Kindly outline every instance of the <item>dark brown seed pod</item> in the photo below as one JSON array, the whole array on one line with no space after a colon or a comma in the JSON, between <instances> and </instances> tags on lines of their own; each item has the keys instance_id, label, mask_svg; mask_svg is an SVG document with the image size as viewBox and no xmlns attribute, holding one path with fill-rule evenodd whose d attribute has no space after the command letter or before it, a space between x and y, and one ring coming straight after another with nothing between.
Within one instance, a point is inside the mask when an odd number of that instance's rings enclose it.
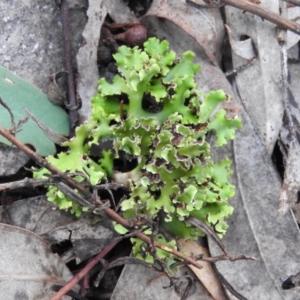
<instances>
[{"instance_id":1,"label":"dark brown seed pod","mask_svg":"<svg viewBox=\"0 0 300 300\"><path fill-rule=\"evenodd\" d=\"M115 39L123 42L130 46L141 46L147 39L147 31L146 27L140 24L138 24L130 28L123 33L122 33L115 35Z\"/></svg>"}]
</instances>

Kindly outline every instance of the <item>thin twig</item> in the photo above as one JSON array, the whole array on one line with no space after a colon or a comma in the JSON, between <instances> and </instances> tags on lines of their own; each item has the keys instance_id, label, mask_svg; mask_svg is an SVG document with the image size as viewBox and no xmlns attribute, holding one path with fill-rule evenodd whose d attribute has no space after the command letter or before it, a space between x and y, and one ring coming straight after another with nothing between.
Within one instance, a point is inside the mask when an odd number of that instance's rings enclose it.
<instances>
[{"instance_id":1,"label":"thin twig","mask_svg":"<svg viewBox=\"0 0 300 300\"><path fill-rule=\"evenodd\" d=\"M153 269L152 265L149 264L142 260L132 257L119 257L110 263L103 267L103 268L98 275L96 280L97 282L96 287L98 287L106 272L108 270L115 267L120 266L127 264L143 265L145 267Z\"/></svg>"},{"instance_id":2,"label":"thin twig","mask_svg":"<svg viewBox=\"0 0 300 300\"><path fill-rule=\"evenodd\" d=\"M17 181L9 182L0 184L0 192L6 190L12 190L22 188L34 188L39 186L54 185L55 185L55 179L50 176L49 178L38 179L34 178L27 178L27 177L21 180ZM107 183L105 184L95 185L91 186L96 190L113 190L124 187L125 186L121 184L111 183Z\"/></svg>"},{"instance_id":3,"label":"thin twig","mask_svg":"<svg viewBox=\"0 0 300 300\"><path fill-rule=\"evenodd\" d=\"M260 260L252 256L238 255L234 255L232 256L224 254L222 255L211 257L205 257L201 255L198 257L197 258L198 261L203 261L211 263L213 263L221 261L229 261L246 260L251 260L256 261Z\"/></svg>"},{"instance_id":4,"label":"thin twig","mask_svg":"<svg viewBox=\"0 0 300 300\"><path fill-rule=\"evenodd\" d=\"M222 0L213 1L209 1L203 0L207 3L205 4L201 4L192 0L186 0L186 4L187 3L192 6L198 8L210 9L213 8L220 8L224 6L225 5Z\"/></svg>"},{"instance_id":5,"label":"thin twig","mask_svg":"<svg viewBox=\"0 0 300 300\"><path fill-rule=\"evenodd\" d=\"M226 72L223 74L227 77L235 75L237 75L237 73L245 69L251 65L256 61L256 58L253 58L249 60L245 63L232 70Z\"/></svg>"},{"instance_id":6,"label":"thin twig","mask_svg":"<svg viewBox=\"0 0 300 300\"><path fill-rule=\"evenodd\" d=\"M217 276L224 286L228 289L230 293L236 297L237 299L242 300L247 300L247 298L246 298L237 292L232 286L219 271L217 268L215 263L212 263L212 267L215 272Z\"/></svg>"},{"instance_id":7,"label":"thin twig","mask_svg":"<svg viewBox=\"0 0 300 300\"><path fill-rule=\"evenodd\" d=\"M105 204L100 200L96 199L92 193L91 193L79 184L73 179L52 165L47 161L28 147L22 143L11 134L10 131L0 126L0 134L16 146L30 157L40 165L44 167L54 174L58 176L61 180L71 188L77 189L78 192L85 198L86 204L85 206L90 207L91 203L96 206L97 201L101 205ZM170 253L175 256L200 269L203 267L194 259L185 255L179 251L173 249L167 246L155 241L152 244L151 238L133 228L131 222L125 219L109 208L103 208L103 212L110 218L129 230L131 232L135 233L137 238L150 245L163 250ZM220 255L222 256L207 258L201 258L203 261L214 262L221 260L228 260L233 261L243 259L256 260L255 258L242 255L236 256L232 256Z\"/></svg>"},{"instance_id":8,"label":"thin twig","mask_svg":"<svg viewBox=\"0 0 300 300\"><path fill-rule=\"evenodd\" d=\"M63 26L63 30L65 43L65 49L66 69L67 73L68 95L68 102L66 106L70 108L69 112L70 128L70 137L74 136L75 132L75 128L78 126L79 120L78 112L75 108L79 106L76 100L75 86L74 79L72 63L71 37L69 21L68 12L68 0L61 0L61 21Z\"/></svg>"},{"instance_id":9,"label":"thin twig","mask_svg":"<svg viewBox=\"0 0 300 300\"><path fill-rule=\"evenodd\" d=\"M11 127L13 131L16 131L16 126L14 118L14 116L11 110L8 106L2 99L0 96L0 105L2 105L8 112L10 116L12 125Z\"/></svg>"},{"instance_id":10,"label":"thin twig","mask_svg":"<svg viewBox=\"0 0 300 300\"><path fill-rule=\"evenodd\" d=\"M71 199L80 205L80 207L85 206L93 209L94 207L95 206L82 197L73 189L69 187L69 186L62 182L56 182L55 185L63 194Z\"/></svg>"},{"instance_id":11,"label":"thin twig","mask_svg":"<svg viewBox=\"0 0 300 300\"><path fill-rule=\"evenodd\" d=\"M105 184L95 185L91 185L92 188L96 190L117 190L119 188L124 188L126 187L122 184L114 183L103 183Z\"/></svg>"},{"instance_id":12,"label":"thin twig","mask_svg":"<svg viewBox=\"0 0 300 300\"><path fill-rule=\"evenodd\" d=\"M32 114L25 108L24 109L26 113L38 126L49 139L54 143L58 145L64 145L62 144L68 141L68 139L67 138L59 134L54 130L44 123L37 118Z\"/></svg>"},{"instance_id":13,"label":"thin twig","mask_svg":"<svg viewBox=\"0 0 300 300\"><path fill-rule=\"evenodd\" d=\"M56 293L50 300L58 300L65 295L68 291L72 289L72 287L80 281L98 262L101 258L102 258L116 246L122 239L123 238L117 238L115 239L114 239L97 255L78 273L69 281L67 282L65 286Z\"/></svg>"},{"instance_id":14,"label":"thin twig","mask_svg":"<svg viewBox=\"0 0 300 300\"><path fill-rule=\"evenodd\" d=\"M190 276L189 277L188 275L184 277L186 278L188 282L187 285L182 294L180 300L184 300L188 299L189 295L189 294L194 283L194 279Z\"/></svg>"},{"instance_id":15,"label":"thin twig","mask_svg":"<svg viewBox=\"0 0 300 300\"><path fill-rule=\"evenodd\" d=\"M50 180L48 178L46 179L35 179L27 178L27 177L22 180L11 182L0 184L0 191L9 190L13 190L15 189L27 187L28 188L35 188L39 186L44 186L48 184L50 184Z\"/></svg>"},{"instance_id":16,"label":"thin twig","mask_svg":"<svg viewBox=\"0 0 300 300\"><path fill-rule=\"evenodd\" d=\"M283 0L283 1L293 4L297 6L300 6L300 0Z\"/></svg>"},{"instance_id":17,"label":"thin twig","mask_svg":"<svg viewBox=\"0 0 300 300\"><path fill-rule=\"evenodd\" d=\"M221 241L220 239L214 231L202 221L194 217L190 217L186 219L188 220L187 221L204 232L207 236L211 237L221 249L224 253L226 256L227 254L227 252L224 245Z\"/></svg>"},{"instance_id":18,"label":"thin twig","mask_svg":"<svg viewBox=\"0 0 300 300\"><path fill-rule=\"evenodd\" d=\"M300 26L299 24L288 19L260 5L255 4L249 1L243 0L221 0L220 3L224 3L224 4L232 6L251 13L269 21L277 25L281 28L289 30L297 34L300 34ZM186 2L191 3L193 3L193 6L199 6L197 3L192 0L186 0Z\"/></svg>"},{"instance_id":19,"label":"thin twig","mask_svg":"<svg viewBox=\"0 0 300 300\"><path fill-rule=\"evenodd\" d=\"M86 198L87 205L85 205L89 207L91 203L95 205L97 200L93 195L74 180L52 165L28 147L15 138L8 130L3 128L0 125L0 134L16 146L34 160L40 165L44 167L54 174L59 176L62 181L70 187L79 190L77 191ZM172 254L194 266L201 269L202 267L196 260L181 253L181 252L159 243L155 241L154 246ZM132 224L127 220L123 218L110 208L104 208L103 211L107 216L132 232L135 232L136 230L132 228ZM140 232L136 232L136 237L140 239L146 243L152 245L150 237ZM100 204L103 205L104 203L100 201Z\"/></svg>"},{"instance_id":20,"label":"thin twig","mask_svg":"<svg viewBox=\"0 0 300 300\"><path fill-rule=\"evenodd\" d=\"M223 0L224 3L231 6L235 7L261 17L277 25L281 28L289 30L297 34L300 34L300 26L299 24L288 19L264 7L245 0Z\"/></svg>"},{"instance_id":21,"label":"thin twig","mask_svg":"<svg viewBox=\"0 0 300 300\"><path fill-rule=\"evenodd\" d=\"M60 177L61 181L68 185L71 188L77 189L78 192L86 199L82 200L87 203L83 205L89 207L93 204L96 206L96 203L99 202L99 204L104 206L105 202L104 204L101 200L96 199L92 193L91 193L79 184L73 179L62 172L18 140L11 134L9 130L5 129L0 126L0 134L16 146L34 160L40 165L44 167L54 174ZM200 269L203 267L193 258L185 255L179 251L173 249L167 246L162 244L155 241L152 244L151 238L141 232L138 231L133 228L131 222L125 219L109 208L104 207L102 211L110 218L120 224L131 232L135 233L136 237L149 245L163 250L170 253L175 256ZM200 260L211 262L215 262L221 260L228 260L233 261L243 259L256 260L255 258L242 255L237 256L233 256L221 255L222 256L207 258L201 257Z\"/></svg>"}]
</instances>

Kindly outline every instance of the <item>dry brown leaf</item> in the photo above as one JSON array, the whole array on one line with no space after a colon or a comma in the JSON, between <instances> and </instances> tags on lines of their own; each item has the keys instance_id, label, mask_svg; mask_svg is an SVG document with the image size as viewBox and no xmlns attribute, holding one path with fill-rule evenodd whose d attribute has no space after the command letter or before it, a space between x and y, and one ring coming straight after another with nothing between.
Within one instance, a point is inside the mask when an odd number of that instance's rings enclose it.
<instances>
[{"instance_id":1,"label":"dry brown leaf","mask_svg":"<svg viewBox=\"0 0 300 300\"><path fill-rule=\"evenodd\" d=\"M223 41L224 31L223 23L219 9L197 9L185 3L185 1L159 0L154 0L151 7L147 13L146 17L153 16L166 19L172 22L181 28L189 35L195 39L203 50L210 62L216 65L220 62L221 57L221 53L215 49L220 49Z\"/></svg>"},{"instance_id":2,"label":"dry brown leaf","mask_svg":"<svg viewBox=\"0 0 300 300\"><path fill-rule=\"evenodd\" d=\"M190 270L191 269L207 290L212 296L216 300L228 300L228 297L225 292L223 287L218 278L210 263L202 261L201 264L203 266L202 270L190 265L189 266ZM210 256L208 249L200 245L195 241L191 240L187 240L179 239L178 243L180 250L185 253L189 256L195 256L203 254L205 256Z\"/></svg>"}]
</instances>

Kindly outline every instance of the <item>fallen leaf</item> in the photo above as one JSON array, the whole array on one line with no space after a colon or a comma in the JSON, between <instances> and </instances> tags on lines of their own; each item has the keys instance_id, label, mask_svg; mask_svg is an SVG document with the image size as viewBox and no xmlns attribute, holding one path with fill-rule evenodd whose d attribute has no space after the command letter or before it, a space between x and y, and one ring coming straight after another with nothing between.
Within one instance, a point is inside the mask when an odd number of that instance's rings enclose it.
<instances>
[{"instance_id":1,"label":"fallen leaf","mask_svg":"<svg viewBox=\"0 0 300 300\"><path fill-rule=\"evenodd\" d=\"M298 192L300 189L300 172L299 174L300 166L300 145L293 142L290 146L288 153L288 157L286 163L285 173L280 196L279 211L280 214L285 214L291 209L295 206L298 201Z\"/></svg>"},{"instance_id":2,"label":"fallen leaf","mask_svg":"<svg viewBox=\"0 0 300 300\"><path fill-rule=\"evenodd\" d=\"M114 22L119 23L138 23L139 21L135 16L134 14L124 2L121 2L117 0L104 0L105 6L108 13Z\"/></svg>"},{"instance_id":3,"label":"fallen leaf","mask_svg":"<svg viewBox=\"0 0 300 300\"><path fill-rule=\"evenodd\" d=\"M288 72L289 74L287 83L288 87L287 92L288 108L290 112L292 120L292 124L288 124L286 116L281 129L280 140L284 148L285 146L288 153L285 162L285 169L284 178L280 198L280 212L284 213L292 208L298 223L300 222L300 206L298 202L298 193L300 185L299 172L299 160L300 124L300 113L299 109L300 101L299 102L300 88L298 83L299 73L299 66L291 61L288 65ZM294 47L288 51L288 55L290 58L290 51L294 52ZM293 136L294 142L291 144L291 136ZM297 47L296 46L298 52L298 45Z\"/></svg>"},{"instance_id":4,"label":"fallen leaf","mask_svg":"<svg viewBox=\"0 0 300 300\"><path fill-rule=\"evenodd\" d=\"M256 57L254 46L251 39L249 38L244 39L246 40L237 41L232 38L231 31L228 25L225 24L225 28L226 28L229 39L230 45L233 52L239 56L248 60L252 59Z\"/></svg>"},{"instance_id":5,"label":"fallen leaf","mask_svg":"<svg viewBox=\"0 0 300 300\"><path fill-rule=\"evenodd\" d=\"M243 129L238 131L232 145L215 153L215 159L219 160L225 155L230 156L233 161L234 174L231 180L236 187L236 195L229 201L235 210L232 216L228 221L229 228L222 240L229 254L240 253L256 257L261 261L218 262L217 267L221 273L238 292L248 299L298 299L296 290L283 291L281 287L282 281L292 274L297 273L300 268L300 257L299 250L300 240L298 227L291 212L282 217L278 213L279 199L281 184L278 174L273 165L265 148L254 130L250 119L244 111L242 111ZM220 250L211 242L210 247L212 255L218 255Z\"/></svg>"},{"instance_id":6,"label":"fallen leaf","mask_svg":"<svg viewBox=\"0 0 300 300\"><path fill-rule=\"evenodd\" d=\"M220 11L216 9L197 9L189 5L183 1L161 0L154 0L149 10L143 19L151 17L163 18L174 23L175 24L196 40L210 62L217 65L221 58L221 53L216 49L220 49L223 41L224 33L224 27ZM178 42L180 41L180 37L177 36Z\"/></svg>"},{"instance_id":7,"label":"fallen leaf","mask_svg":"<svg viewBox=\"0 0 300 300\"><path fill-rule=\"evenodd\" d=\"M28 162L29 158L26 154L17 148L13 148L4 144L0 144L0 176L8 176L14 174L24 165Z\"/></svg>"},{"instance_id":8,"label":"fallen leaf","mask_svg":"<svg viewBox=\"0 0 300 300\"><path fill-rule=\"evenodd\" d=\"M228 300L228 296L227 296L223 287L213 269L210 263L208 262L201 261L201 266L204 268L199 269L191 265L188 266L194 273L210 294L215 300ZM207 257L210 256L208 249L200 245L195 241L191 240L187 241L180 239L178 242L180 251L184 253L189 256L197 256L202 254Z\"/></svg>"},{"instance_id":9,"label":"fallen leaf","mask_svg":"<svg viewBox=\"0 0 300 300\"><path fill-rule=\"evenodd\" d=\"M72 278L72 274L58 256L52 254L48 244L36 234L21 228L4 224L0 224L0 237L2 242L0 246L0 256L1 254L0 271L1 275L0 286L3 300L16 299L47 300L56 293L51 289L54 284L63 285ZM64 297L65 300L70 297Z\"/></svg>"},{"instance_id":10,"label":"fallen leaf","mask_svg":"<svg viewBox=\"0 0 300 300\"><path fill-rule=\"evenodd\" d=\"M277 31L277 25L267 22L265 22L259 17L227 5L225 8L226 16L226 22L232 31L231 38L237 41L246 40L251 40L257 52L258 59L251 65L236 75L236 84L242 103L250 116L253 125L269 154L271 155L281 127L281 122L283 114L283 105L281 95L281 50L276 37ZM279 13L279 4L275 1L262 0L260 5ZM241 57L233 51L232 55L233 69L237 68L245 63L245 59Z\"/></svg>"},{"instance_id":11,"label":"fallen leaf","mask_svg":"<svg viewBox=\"0 0 300 300\"><path fill-rule=\"evenodd\" d=\"M126 265L124 268L111 298L113 300L127 299L134 300L159 300L163 299L174 300L180 300L181 296L176 293L173 286L170 286L170 282L167 276L162 275L159 273L140 265ZM176 276L179 279L175 281L179 286L181 293L185 290L189 281L186 277L191 278L194 282L189 293L188 300L214 300L207 292L200 282L199 282L188 268L184 267L185 268L180 268Z\"/></svg>"},{"instance_id":12,"label":"fallen leaf","mask_svg":"<svg viewBox=\"0 0 300 300\"><path fill-rule=\"evenodd\" d=\"M25 108L37 118L53 130L62 135L68 135L69 131L69 126L68 117L62 108L56 106L49 101L46 95L30 83L19 77L13 74L8 70L0 66L0 96L2 100L9 108L14 118L14 122L17 123L26 116ZM32 145L39 154L43 156L54 154L56 150L54 143L49 139L34 121L29 120L17 130L16 137L24 143ZM10 114L2 105L0 108L0 125L7 129L12 128L12 123ZM8 145L12 144L0 135L0 141Z\"/></svg>"},{"instance_id":13,"label":"fallen leaf","mask_svg":"<svg viewBox=\"0 0 300 300\"><path fill-rule=\"evenodd\" d=\"M83 214L79 219L70 213L58 209L43 196L20 200L8 206L4 209L0 206L0 223L8 223L12 222L13 225L29 230L37 234L50 244L57 244L65 240L70 240L73 245L73 257L76 258L78 263L91 257L100 252L109 241L117 235L113 227L112 222L108 219L101 219L97 216L92 214Z\"/></svg>"},{"instance_id":14,"label":"fallen leaf","mask_svg":"<svg viewBox=\"0 0 300 300\"><path fill-rule=\"evenodd\" d=\"M289 7L287 10L287 18L296 22L299 23L300 13L300 8L299 6L295 6L293 7ZM294 33L290 31L287 31L287 49L289 49L299 42L300 37L299 36L299 35Z\"/></svg>"}]
</instances>

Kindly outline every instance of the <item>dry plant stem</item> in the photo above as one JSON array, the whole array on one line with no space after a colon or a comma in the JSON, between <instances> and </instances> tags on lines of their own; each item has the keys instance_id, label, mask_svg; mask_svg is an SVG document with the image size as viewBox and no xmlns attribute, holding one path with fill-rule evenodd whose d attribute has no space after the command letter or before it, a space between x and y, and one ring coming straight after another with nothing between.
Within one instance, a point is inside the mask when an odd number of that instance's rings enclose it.
<instances>
[{"instance_id":1,"label":"dry plant stem","mask_svg":"<svg viewBox=\"0 0 300 300\"><path fill-rule=\"evenodd\" d=\"M241 71L253 64L256 60L256 58L253 58L249 60L245 63L239 66L235 69L225 72L224 75L227 77L231 76L236 75ZM225 27L227 26L225 23Z\"/></svg>"},{"instance_id":2,"label":"dry plant stem","mask_svg":"<svg viewBox=\"0 0 300 300\"><path fill-rule=\"evenodd\" d=\"M293 4L297 6L300 6L300 0L283 0L286 2Z\"/></svg>"},{"instance_id":3,"label":"dry plant stem","mask_svg":"<svg viewBox=\"0 0 300 300\"><path fill-rule=\"evenodd\" d=\"M91 203L96 203L97 199L89 192L74 180L66 175L58 169L53 166L40 156L18 140L7 130L0 126L0 134L16 146L34 160L40 165L44 167L54 174L59 176L61 180L70 187L78 190L85 198L90 200L90 202L86 201L87 205L85 206L91 207ZM166 251L184 260L188 263L198 268L202 268L200 264L194 259L185 255L178 251L170 248L155 241L154 240L154 244L149 237L144 234L140 232L136 232L136 237L148 244ZM126 228L128 228L131 232L135 232L136 230L132 228L132 223L129 221L123 218L110 208L104 208L103 211L108 217L120 224ZM100 204L103 205L102 201Z\"/></svg>"},{"instance_id":4,"label":"dry plant stem","mask_svg":"<svg viewBox=\"0 0 300 300\"><path fill-rule=\"evenodd\" d=\"M220 8L224 6L225 5L223 1L221 0L216 1L204 0L205 4L201 4L197 2L194 1L196 0L186 0L186 4L187 3L192 6L198 8L209 9L216 8Z\"/></svg>"},{"instance_id":5,"label":"dry plant stem","mask_svg":"<svg viewBox=\"0 0 300 300\"><path fill-rule=\"evenodd\" d=\"M86 206L91 207L92 203L96 203L97 199L89 192L85 188L80 185L74 180L66 175L58 169L53 166L40 156L18 140L9 132L9 130L5 129L0 126L0 134L16 146L39 164L47 169L54 174L59 176L61 180L70 187L78 190L85 198L90 200L90 202L86 200ZM157 242L156 241L152 242L151 238L133 228L132 223L129 221L123 218L110 208L104 208L103 211L108 217L130 230L130 232L135 233L136 237L140 239L144 242L154 247L159 248L168 252L190 264L200 269L203 267L193 258L187 256L178 251L170 248ZM214 262L222 260L227 260L234 261L242 259L255 260L257 258L241 255L235 256L222 255L215 257L201 257L197 260L201 260L209 262ZM100 204L103 205L103 204L100 200Z\"/></svg>"},{"instance_id":6,"label":"dry plant stem","mask_svg":"<svg viewBox=\"0 0 300 300\"><path fill-rule=\"evenodd\" d=\"M90 273L85 273L87 274L84 274L82 282L80 288L80 293L81 295L85 295L86 291L90 286L89 281L90 283ZM92 258L87 262L89 263L94 259Z\"/></svg>"},{"instance_id":7,"label":"dry plant stem","mask_svg":"<svg viewBox=\"0 0 300 300\"><path fill-rule=\"evenodd\" d=\"M201 256L196 260L203 261L213 263L215 263L219 261L229 261L246 260L252 260L256 261L260 260L256 258L251 256L239 255L234 255L232 256L224 254L222 255L211 257L205 257Z\"/></svg>"},{"instance_id":8,"label":"dry plant stem","mask_svg":"<svg viewBox=\"0 0 300 300\"><path fill-rule=\"evenodd\" d=\"M39 186L43 186L50 182L49 179L38 179L24 178L23 180L11 182L0 184L0 192L6 190L12 190L20 188L28 187L29 188L34 188Z\"/></svg>"},{"instance_id":9,"label":"dry plant stem","mask_svg":"<svg viewBox=\"0 0 300 300\"><path fill-rule=\"evenodd\" d=\"M66 68L67 72L68 94L68 107L72 108L69 110L70 130L70 136L73 137L75 133L75 129L78 125L79 121L78 111L75 109L78 105L76 98L74 78L72 64L71 38L69 22L68 13L68 4L67 0L62 0L60 10L61 8L61 21L63 26L63 30L65 43L65 50Z\"/></svg>"},{"instance_id":10,"label":"dry plant stem","mask_svg":"<svg viewBox=\"0 0 300 300\"><path fill-rule=\"evenodd\" d=\"M12 127L11 127L14 132L17 129L16 126L14 118L14 116L11 110L7 105L2 99L0 96L0 104L7 110L9 114L11 119Z\"/></svg>"},{"instance_id":11,"label":"dry plant stem","mask_svg":"<svg viewBox=\"0 0 300 300\"><path fill-rule=\"evenodd\" d=\"M240 9L251 13L261 17L275 24L284 29L287 29L295 33L300 34L300 25L270 10L263 7L263 6L255 4L245 0L224 0L222 1L226 4Z\"/></svg>"},{"instance_id":12,"label":"dry plant stem","mask_svg":"<svg viewBox=\"0 0 300 300\"><path fill-rule=\"evenodd\" d=\"M133 257L120 257L114 260L110 263L103 264L103 268L102 269L98 275L96 280L94 281L94 285L95 287L99 287L99 285L105 274L108 269L114 268L118 266L122 266L128 264L142 265L148 268L154 269L155 271L159 271L158 270L144 261L137 259ZM162 271L160 270L159 270L160 272Z\"/></svg>"},{"instance_id":13,"label":"dry plant stem","mask_svg":"<svg viewBox=\"0 0 300 300\"><path fill-rule=\"evenodd\" d=\"M32 119L44 133L52 142L58 145L64 145L62 144L69 140L65 137L59 134L42 122L32 114L24 107L23 109L24 109L28 117L28 118Z\"/></svg>"},{"instance_id":14,"label":"dry plant stem","mask_svg":"<svg viewBox=\"0 0 300 300\"><path fill-rule=\"evenodd\" d=\"M139 23L113 23L111 24L107 22L103 22L105 23L103 25L113 30L114 29L122 29L128 27L126 28L132 27L138 25L142 25Z\"/></svg>"},{"instance_id":15,"label":"dry plant stem","mask_svg":"<svg viewBox=\"0 0 300 300\"><path fill-rule=\"evenodd\" d=\"M219 238L214 230L208 226L202 221L193 217L188 217L187 220L188 222L201 230L208 236L214 240L223 252L225 256L226 254L227 256L227 252L224 245Z\"/></svg>"},{"instance_id":16,"label":"dry plant stem","mask_svg":"<svg viewBox=\"0 0 300 300\"><path fill-rule=\"evenodd\" d=\"M55 179L50 178L42 179L37 179L27 178L27 177L22 180L4 183L0 185L0 192L6 190L12 190L26 187L29 188L34 188L39 186L52 185L50 184L55 185ZM106 183L108 184L102 184L94 186L92 186L93 189L100 190L112 190L123 187L125 186L121 184L110 183Z\"/></svg>"},{"instance_id":17,"label":"dry plant stem","mask_svg":"<svg viewBox=\"0 0 300 300\"><path fill-rule=\"evenodd\" d=\"M218 270L215 263L212 263L212 267L215 272L217 276L224 286L228 289L230 293L236 297L237 299L242 300L247 300L247 299L237 292L231 285Z\"/></svg>"},{"instance_id":18,"label":"dry plant stem","mask_svg":"<svg viewBox=\"0 0 300 300\"><path fill-rule=\"evenodd\" d=\"M117 238L113 240L105 247L105 248L88 263L85 267L68 282L67 281L66 285L62 288L52 297L48 300L58 300L65 295L68 291L72 289L72 287L80 281L98 262L103 257L123 239L121 238Z\"/></svg>"},{"instance_id":19,"label":"dry plant stem","mask_svg":"<svg viewBox=\"0 0 300 300\"><path fill-rule=\"evenodd\" d=\"M224 4L232 6L251 13L258 16L263 18L277 25L281 28L289 30L297 34L300 34L300 25L268 9L267 9L260 5L255 4L245 0L220 0L220 4L224 3ZM186 2L192 4L192 5L197 7L197 3L192 0L186 0ZM200 8L201 6L198 5Z\"/></svg>"}]
</instances>

